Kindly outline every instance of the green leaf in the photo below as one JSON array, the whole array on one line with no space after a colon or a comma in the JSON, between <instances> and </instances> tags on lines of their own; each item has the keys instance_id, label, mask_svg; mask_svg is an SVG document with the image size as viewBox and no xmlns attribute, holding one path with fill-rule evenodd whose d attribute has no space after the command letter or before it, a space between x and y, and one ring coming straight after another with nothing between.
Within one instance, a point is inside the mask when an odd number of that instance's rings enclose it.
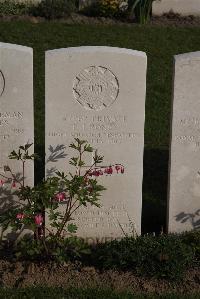
<instances>
[{"instance_id":1,"label":"green leaf","mask_svg":"<svg viewBox=\"0 0 200 299\"><path fill-rule=\"evenodd\" d=\"M78 144L79 145L81 145L87 142L86 140L81 140L78 138L74 138L75 140Z\"/></svg>"},{"instance_id":2,"label":"green leaf","mask_svg":"<svg viewBox=\"0 0 200 299\"><path fill-rule=\"evenodd\" d=\"M77 166L78 162L79 157L78 159L78 157L74 157L70 159L72 160L69 161L69 165L70 164L74 166Z\"/></svg>"},{"instance_id":3,"label":"green leaf","mask_svg":"<svg viewBox=\"0 0 200 299\"><path fill-rule=\"evenodd\" d=\"M31 249L27 251L30 256L31 254L31 256L35 254L35 253L34 249Z\"/></svg>"},{"instance_id":4,"label":"green leaf","mask_svg":"<svg viewBox=\"0 0 200 299\"><path fill-rule=\"evenodd\" d=\"M78 162L78 166L81 167L85 165L85 162L81 160Z\"/></svg>"},{"instance_id":5,"label":"green leaf","mask_svg":"<svg viewBox=\"0 0 200 299\"><path fill-rule=\"evenodd\" d=\"M34 143L29 143L31 144L27 143L24 147L25 150L29 149L33 144Z\"/></svg>"},{"instance_id":6,"label":"green leaf","mask_svg":"<svg viewBox=\"0 0 200 299\"><path fill-rule=\"evenodd\" d=\"M88 144L84 146L84 151L89 152L93 152L94 149L89 145Z\"/></svg>"},{"instance_id":7,"label":"green leaf","mask_svg":"<svg viewBox=\"0 0 200 299\"><path fill-rule=\"evenodd\" d=\"M69 146L69 147L77 150L79 148L73 143L72 142Z\"/></svg>"},{"instance_id":8,"label":"green leaf","mask_svg":"<svg viewBox=\"0 0 200 299\"><path fill-rule=\"evenodd\" d=\"M74 224L73 223L69 223L71 224L68 224L67 228L70 233L76 233L78 227Z\"/></svg>"},{"instance_id":9,"label":"green leaf","mask_svg":"<svg viewBox=\"0 0 200 299\"><path fill-rule=\"evenodd\" d=\"M13 151L9 154L8 158L9 156L9 159L18 159L18 154L14 151Z\"/></svg>"}]
</instances>

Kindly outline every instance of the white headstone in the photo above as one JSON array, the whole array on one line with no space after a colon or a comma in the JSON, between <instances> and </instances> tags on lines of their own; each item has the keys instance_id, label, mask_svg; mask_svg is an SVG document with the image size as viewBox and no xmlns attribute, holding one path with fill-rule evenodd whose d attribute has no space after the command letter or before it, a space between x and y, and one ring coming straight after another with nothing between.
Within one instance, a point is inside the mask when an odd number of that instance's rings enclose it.
<instances>
[{"instance_id":1,"label":"white headstone","mask_svg":"<svg viewBox=\"0 0 200 299\"><path fill-rule=\"evenodd\" d=\"M0 43L0 174L4 175L0 176L0 180L7 181L6 177L12 177L9 171L5 171L5 166L9 166L15 176L22 177L22 165L19 161L11 160L7 157L12 150L17 150L20 145L24 146L27 142L32 144L34 139L33 102L33 53L32 49L27 47L4 43ZM15 205L14 202L17 198L13 196L14 189L11 188L12 183L6 183L3 187L1 181L0 192L0 209L1 213ZM33 185L34 179L34 166L32 161L26 163L25 172L25 184L29 185ZM16 187L20 186L16 183Z\"/></svg>"},{"instance_id":2,"label":"white headstone","mask_svg":"<svg viewBox=\"0 0 200 299\"><path fill-rule=\"evenodd\" d=\"M200 1L198 0L157 0L152 2L152 14L155 15L163 15L163 14L172 12L178 14L176 13L183 15L192 15L199 16L200 14Z\"/></svg>"},{"instance_id":3,"label":"white headstone","mask_svg":"<svg viewBox=\"0 0 200 299\"><path fill-rule=\"evenodd\" d=\"M168 228L170 232L181 232L191 230L200 227L200 165L199 161L200 157L200 52L194 52L175 56L174 92L173 105L173 111L171 145L170 175Z\"/></svg>"},{"instance_id":4,"label":"white headstone","mask_svg":"<svg viewBox=\"0 0 200 299\"><path fill-rule=\"evenodd\" d=\"M125 169L124 174L116 174L101 177L100 181L107 189L103 194L101 201L102 207L98 208L89 207L78 210L74 218L78 228L77 234L92 242L102 242L116 238L122 238L124 234L132 235L134 228L139 235L141 230L143 159L145 103L146 75L146 53L125 49L106 47L80 47L46 51L46 151L47 157L46 172L48 177L55 169L69 171L68 161L74 154L74 150L69 150L68 146L76 137L82 140L87 140L104 158L103 165L112 165L118 163L122 164ZM62 154L62 148L67 157ZM92 159L87 161L92 164Z\"/></svg>"}]
</instances>

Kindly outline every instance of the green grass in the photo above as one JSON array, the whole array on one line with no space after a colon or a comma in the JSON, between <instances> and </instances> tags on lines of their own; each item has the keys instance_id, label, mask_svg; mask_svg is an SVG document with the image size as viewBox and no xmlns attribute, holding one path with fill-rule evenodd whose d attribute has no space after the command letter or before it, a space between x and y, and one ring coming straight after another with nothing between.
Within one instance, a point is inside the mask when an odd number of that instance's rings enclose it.
<instances>
[{"instance_id":1,"label":"green grass","mask_svg":"<svg viewBox=\"0 0 200 299\"><path fill-rule=\"evenodd\" d=\"M154 148L161 148L169 145L169 130L170 108L172 84L172 77L173 55L192 51L196 51L200 49L200 28L182 28L147 26L135 26L117 25L113 26L69 25L53 22L49 23L33 24L26 22L0 22L0 42L16 43L34 48L35 109L36 125L36 144L43 144L44 112L44 51L57 48L88 45L101 45L130 48L146 52L148 57L147 93L146 110L145 144Z\"/></svg>"},{"instance_id":2,"label":"green grass","mask_svg":"<svg viewBox=\"0 0 200 299\"><path fill-rule=\"evenodd\" d=\"M26 299L24 298L31 299L51 299L109 299L196 299L200 298L200 295L196 294L192 295L179 295L175 294L157 295L146 295L132 294L127 292L119 293L112 290L102 289L78 289L72 288L68 289L56 288L47 288L34 287L36 288L14 289L0 289L0 299Z\"/></svg>"},{"instance_id":3,"label":"green grass","mask_svg":"<svg viewBox=\"0 0 200 299\"><path fill-rule=\"evenodd\" d=\"M181 28L171 27L145 26L136 25L132 26L120 25L105 26L101 25L71 25L55 22L35 24L17 21L19 22L0 22L0 42L14 43L28 46L34 48L34 87L35 109L35 134L36 152L44 155L44 52L47 50L66 47L89 45L102 45L128 48L146 52L148 57L147 89L146 108L145 140L144 169L143 200L144 198L143 211L143 231L156 231L165 225L165 213L167 186L168 158L168 152L170 125L170 116L173 69L173 55L200 50L200 28L196 27ZM37 164L36 170L38 181L44 175L41 171L42 160L41 164Z\"/></svg>"}]
</instances>

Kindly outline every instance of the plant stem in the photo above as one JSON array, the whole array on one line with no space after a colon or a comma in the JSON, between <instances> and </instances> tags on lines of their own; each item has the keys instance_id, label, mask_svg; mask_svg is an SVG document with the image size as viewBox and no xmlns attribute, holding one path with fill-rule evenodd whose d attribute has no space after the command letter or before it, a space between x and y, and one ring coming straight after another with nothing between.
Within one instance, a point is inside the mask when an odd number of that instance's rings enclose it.
<instances>
[{"instance_id":1,"label":"plant stem","mask_svg":"<svg viewBox=\"0 0 200 299\"><path fill-rule=\"evenodd\" d=\"M78 205L70 214L69 217L71 217L71 216L81 205L82 204Z\"/></svg>"},{"instance_id":2,"label":"plant stem","mask_svg":"<svg viewBox=\"0 0 200 299\"><path fill-rule=\"evenodd\" d=\"M48 253L48 249L46 245L45 239L46 238L42 237L42 240L47 256L49 252Z\"/></svg>"},{"instance_id":3,"label":"plant stem","mask_svg":"<svg viewBox=\"0 0 200 299\"><path fill-rule=\"evenodd\" d=\"M60 237L61 234L63 229L64 229L65 225L68 221L70 217L69 218L69 213L67 210L66 212L63 219L62 223L55 236L58 237Z\"/></svg>"},{"instance_id":4,"label":"plant stem","mask_svg":"<svg viewBox=\"0 0 200 299\"><path fill-rule=\"evenodd\" d=\"M79 159L79 164L81 162L82 158L81 144L80 146ZM79 175L80 177L81 173L81 166L79 166L78 176Z\"/></svg>"},{"instance_id":5,"label":"plant stem","mask_svg":"<svg viewBox=\"0 0 200 299\"><path fill-rule=\"evenodd\" d=\"M71 196L69 201L68 201L64 217L60 227L56 233L55 237L56 235L56 237L60 237L61 234L63 229L68 221L69 221L71 213L70 214L71 208L72 198Z\"/></svg>"},{"instance_id":6,"label":"plant stem","mask_svg":"<svg viewBox=\"0 0 200 299\"><path fill-rule=\"evenodd\" d=\"M20 181L16 179L16 177L10 170L10 172L12 176L12 178L10 177L8 177L2 174L0 174L0 176L8 180L12 180L10 181L14 180L17 184L18 182L22 188L22 185Z\"/></svg>"},{"instance_id":7,"label":"plant stem","mask_svg":"<svg viewBox=\"0 0 200 299\"><path fill-rule=\"evenodd\" d=\"M23 170L22 175L23 176L22 179L23 179L22 183L23 189L25 185L25 162L23 159L22 163L23 165L22 166Z\"/></svg>"}]
</instances>

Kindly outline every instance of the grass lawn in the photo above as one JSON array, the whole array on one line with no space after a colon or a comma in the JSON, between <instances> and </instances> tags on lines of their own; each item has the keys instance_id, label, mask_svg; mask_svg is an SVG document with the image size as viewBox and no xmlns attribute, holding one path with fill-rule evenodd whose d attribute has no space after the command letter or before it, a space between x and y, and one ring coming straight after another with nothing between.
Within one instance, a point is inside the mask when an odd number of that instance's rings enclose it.
<instances>
[{"instance_id":1,"label":"grass lawn","mask_svg":"<svg viewBox=\"0 0 200 299\"><path fill-rule=\"evenodd\" d=\"M119 25L106 26L98 25L69 25L57 22L34 24L27 22L20 21L16 22L0 22L0 42L14 43L32 47L34 50L34 79L35 117L35 132L36 152L43 153L44 147L44 52L47 50L66 47L89 45L102 45L128 48L147 52L148 61L146 112L145 137L144 172L143 197L144 198L143 209L143 231L153 231L160 230L161 226L165 225L165 210L167 183L168 161L168 154L171 98L172 89L173 63L173 55L200 50L200 28L190 27L185 28L171 27L147 26L133 25L135 26ZM43 175L40 170L41 165L37 164L36 169L39 180Z\"/></svg>"},{"instance_id":2,"label":"grass lawn","mask_svg":"<svg viewBox=\"0 0 200 299\"><path fill-rule=\"evenodd\" d=\"M178 295L174 294L158 295L141 295L137 294L135 295L128 293L117 293L111 290L97 289L76 289L70 288L72 289L65 290L61 288L42 288L36 287L34 288L18 289L14 289L0 290L0 299L31 299L35 298L40 299L98 299L196 299L200 298L199 294L189 295Z\"/></svg>"}]
</instances>

